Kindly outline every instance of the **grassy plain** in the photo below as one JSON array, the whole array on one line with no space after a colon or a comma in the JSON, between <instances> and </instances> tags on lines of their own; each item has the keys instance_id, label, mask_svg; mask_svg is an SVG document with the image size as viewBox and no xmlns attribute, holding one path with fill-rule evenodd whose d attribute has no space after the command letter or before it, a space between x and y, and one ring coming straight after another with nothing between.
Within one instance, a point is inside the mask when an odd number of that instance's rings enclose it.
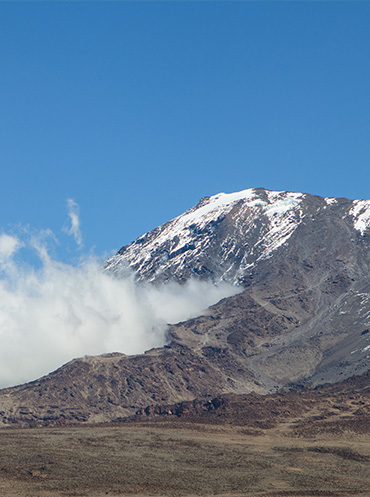
<instances>
[{"instance_id":1,"label":"grassy plain","mask_svg":"<svg viewBox=\"0 0 370 497\"><path fill-rule=\"evenodd\" d=\"M354 430L343 418L340 430L333 429L334 424L321 424L322 428L310 430L311 423L302 424L297 420L288 420L268 429L258 429L225 423L211 424L169 419L165 420L105 425L26 429L0 429L0 497L33 497L172 496L187 497L219 495L226 497L329 497L370 496L370 433L367 428Z\"/></svg>"}]
</instances>

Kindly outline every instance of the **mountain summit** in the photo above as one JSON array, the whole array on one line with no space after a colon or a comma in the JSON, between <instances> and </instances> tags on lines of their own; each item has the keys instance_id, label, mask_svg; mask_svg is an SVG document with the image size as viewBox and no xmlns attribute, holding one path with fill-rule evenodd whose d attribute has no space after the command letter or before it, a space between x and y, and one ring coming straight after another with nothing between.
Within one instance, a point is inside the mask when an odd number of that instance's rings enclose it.
<instances>
[{"instance_id":1,"label":"mountain summit","mask_svg":"<svg viewBox=\"0 0 370 497\"><path fill-rule=\"evenodd\" d=\"M105 268L116 274L123 274L130 268L135 271L137 280L142 281L162 282L171 280L184 281L192 277L199 277L217 282L222 280L240 284L250 277L256 269L259 263L275 256L277 250L287 245L292 236L298 229L297 238L309 226L321 236L323 229L334 231L332 235L338 239L345 235L336 232L337 224L357 238L360 234L363 238L370 226L370 201L360 200L351 201L346 199L323 198L306 194L281 191L269 191L262 188L245 190L229 194L222 193L201 199L197 205L181 215L137 239L129 245L121 248L118 253L106 262Z\"/></svg>"},{"instance_id":2,"label":"mountain summit","mask_svg":"<svg viewBox=\"0 0 370 497\"><path fill-rule=\"evenodd\" d=\"M172 281L184 282L192 278L218 282L225 281L239 285L241 292L212 306L202 316L168 327L168 346L134 356L115 354L74 360L46 377L22 386L3 390L0 407L3 423L20 422L27 424L112 420L135 412L151 404L168 404L226 393L270 393L278 390L337 382L369 371L370 364L370 201L320 197L302 193L274 192L259 188L204 198L192 209L141 237L121 250L105 263L105 270L119 276L133 270L137 280L160 284Z\"/></svg>"},{"instance_id":3,"label":"mountain summit","mask_svg":"<svg viewBox=\"0 0 370 497\"><path fill-rule=\"evenodd\" d=\"M123 271L128 266L134 269L138 280L161 282L171 280L183 281L193 276L198 276L216 281L224 280L236 283L240 282L258 260L266 259L289 238L299 224L303 215L300 205L304 196L298 193L273 192L262 189L251 189L229 194L222 193L201 199L196 206L171 221L144 235L131 244L123 248L107 262L106 268L116 273Z\"/></svg>"}]
</instances>

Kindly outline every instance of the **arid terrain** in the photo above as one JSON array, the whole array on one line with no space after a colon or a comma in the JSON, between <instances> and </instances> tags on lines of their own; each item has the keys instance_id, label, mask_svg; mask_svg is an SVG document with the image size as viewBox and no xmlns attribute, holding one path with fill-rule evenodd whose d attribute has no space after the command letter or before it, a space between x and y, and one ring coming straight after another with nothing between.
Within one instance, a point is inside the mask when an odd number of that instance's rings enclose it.
<instances>
[{"instance_id":1,"label":"arid terrain","mask_svg":"<svg viewBox=\"0 0 370 497\"><path fill-rule=\"evenodd\" d=\"M315 497L331 497L368 496L370 487L370 428L368 375L348 380L342 384L324 386L312 391L295 391L267 396L253 394L240 396L233 394L219 397L210 401L185 402L176 405L145 409L135 417L119 423L35 428L3 428L0 432L0 495L8 497L127 496L202 496Z\"/></svg>"},{"instance_id":2,"label":"arid terrain","mask_svg":"<svg viewBox=\"0 0 370 497\"><path fill-rule=\"evenodd\" d=\"M220 495L225 496L307 496L368 496L370 485L370 435L350 430L338 433L331 429L315 434L297 431L288 422L272 429L253 430L240 427L184 423L180 425L166 422L110 426L4 430L1 435L0 474L0 495L12 497L61 496L149 496L153 495L190 496Z\"/></svg>"}]
</instances>

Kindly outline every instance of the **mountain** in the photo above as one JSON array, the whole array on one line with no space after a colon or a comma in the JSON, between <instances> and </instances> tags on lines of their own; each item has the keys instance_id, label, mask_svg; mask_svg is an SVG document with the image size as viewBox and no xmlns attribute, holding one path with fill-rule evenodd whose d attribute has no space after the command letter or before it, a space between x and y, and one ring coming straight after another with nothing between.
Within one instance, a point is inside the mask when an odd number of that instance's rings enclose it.
<instances>
[{"instance_id":1,"label":"mountain","mask_svg":"<svg viewBox=\"0 0 370 497\"><path fill-rule=\"evenodd\" d=\"M0 416L4 424L44 424L83 421L106 421L130 415L149 405L173 404L198 398L211 398L221 394L270 393L299 384L308 387L337 382L369 371L370 361L370 201L326 198L301 193L273 192L259 188L231 194L220 194L202 199L197 206L124 247L104 265L105 270L119 277L133 270L137 280L159 285L172 281L184 282L192 278L218 283L224 281L238 285L240 293L220 301L201 316L168 328L169 345L137 356L115 354L74 360L48 376L28 384L0 391Z\"/></svg>"}]
</instances>

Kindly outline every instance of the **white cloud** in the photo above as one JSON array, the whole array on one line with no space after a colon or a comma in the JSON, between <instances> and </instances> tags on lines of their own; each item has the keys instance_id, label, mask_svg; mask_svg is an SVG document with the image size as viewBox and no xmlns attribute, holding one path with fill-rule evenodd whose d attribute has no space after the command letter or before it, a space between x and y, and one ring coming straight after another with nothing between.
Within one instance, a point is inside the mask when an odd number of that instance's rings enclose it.
<instances>
[{"instance_id":1,"label":"white cloud","mask_svg":"<svg viewBox=\"0 0 370 497\"><path fill-rule=\"evenodd\" d=\"M83 246L83 242L82 235L80 229L79 206L72 198L67 199L68 215L70 219L71 224L70 228L64 228L64 231L68 234L74 237L77 244L80 248Z\"/></svg>"},{"instance_id":2,"label":"white cloud","mask_svg":"<svg viewBox=\"0 0 370 497\"><path fill-rule=\"evenodd\" d=\"M16 237L4 233L0 235L0 263L6 263L11 260L11 259L18 249L22 246L22 242Z\"/></svg>"},{"instance_id":3,"label":"white cloud","mask_svg":"<svg viewBox=\"0 0 370 497\"><path fill-rule=\"evenodd\" d=\"M133 278L129 276L124 279L119 279L103 272L97 260L87 259L77 266L73 266L52 260L45 246L45 232L39 240L35 235L29 243L36 249L42 263L40 269L13 264L11 270L4 270L0 279L0 386L4 387L32 380L53 370L75 357L118 351L128 354L141 353L150 348L164 345L166 340L166 323L181 321L201 313L205 308L226 296L237 293L236 288L226 284L217 288L211 284L191 281L184 285L173 284L157 287L135 283ZM0 254L8 259L23 242L6 234L0 236Z\"/></svg>"}]
</instances>

